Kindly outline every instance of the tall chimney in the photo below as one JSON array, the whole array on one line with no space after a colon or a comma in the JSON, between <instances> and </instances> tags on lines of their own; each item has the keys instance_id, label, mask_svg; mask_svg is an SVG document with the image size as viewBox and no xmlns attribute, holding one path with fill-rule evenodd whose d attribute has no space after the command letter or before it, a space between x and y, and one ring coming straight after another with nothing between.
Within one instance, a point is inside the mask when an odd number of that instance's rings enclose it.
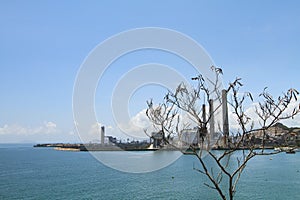
<instances>
[{"instance_id":1,"label":"tall chimney","mask_svg":"<svg viewBox=\"0 0 300 200\"><path fill-rule=\"evenodd\" d=\"M101 126L101 144L104 144L105 131L105 127L103 126Z\"/></svg>"},{"instance_id":2,"label":"tall chimney","mask_svg":"<svg viewBox=\"0 0 300 200\"><path fill-rule=\"evenodd\" d=\"M213 101L211 98L209 101L209 112L210 120L209 118L210 130L210 135L213 139L215 136L214 121L214 112Z\"/></svg>"},{"instance_id":3,"label":"tall chimney","mask_svg":"<svg viewBox=\"0 0 300 200\"><path fill-rule=\"evenodd\" d=\"M206 106L204 103L202 106L202 115L203 125L206 121Z\"/></svg>"},{"instance_id":4,"label":"tall chimney","mask_svg":"<svg viewBox=\"0 0 300 200\"><path fill-rule=\"evenodd\" d=\"M228 144L227 141L229 137L229 127L228 114L227 97L227 92L226 90L222 90L222 106L223 122L223 127L224 141L224 145L227 147Z\"/></svg>"},{"instance_id":5,"label":"tall chimney","mask_svg":"<svg viewBox=\"0 0 300 200\"><path fill-rule=\"evenodd\" d=\"M202 127L202 131L203 131L202 135L203 133L202 138L203 136L206 137L208 144L207 142L207 147L209 147L209 141L210 139L208 133L207 135L206 118L206 106L204 103L202 106L202 121L203 119Z\"/></svg>"}]
</instances>

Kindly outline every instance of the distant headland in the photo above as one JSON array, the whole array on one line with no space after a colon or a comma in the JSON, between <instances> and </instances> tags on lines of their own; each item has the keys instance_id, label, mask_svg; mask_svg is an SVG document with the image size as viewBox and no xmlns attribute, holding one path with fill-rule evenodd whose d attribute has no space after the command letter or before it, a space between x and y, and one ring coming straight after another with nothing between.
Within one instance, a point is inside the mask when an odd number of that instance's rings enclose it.
<instances>
[{"instance_id":1,"label":"distant headland","mask_svg":"<svg viewBox=\"0 0 300 200\"><path fill-rule=\"evenodd\" d=\"M85 143L87 144L79 143L51 143L37 144L33 147L50 147L56 150L75 151L141 151L155 151L160 149L171 150L176 150L176 148L164 144L162 135L160 132L154 133L153 132L150 138L150 141L145 140L143 141L127 141L126 143L122 142L116 138L111 136L105 137L105 130L103 126L101 129L101 143ZM296 127L290 128L280 123L278 123L267 130L267 134L264 136L259 131L251 135L251 138L248 138L257 146L254 148L261 149L260 145L262 141L263 137L267 138L264 148L269 149L275 149L279 150L290 149L295 149L300 147L300 128ZM222 150L226 149L220 141L223 141L220 135L217 135L214 141L215 141L214 146L213 144L212 149L218 150ZM185 130L183 134L191 134L194 129L189 129L189 131ZM197 147L198 141L194 140L192 145ZM241 146L240 149L246 149ZM198 137L194 135L195 139Z\"/></svg>"}]
</instances>

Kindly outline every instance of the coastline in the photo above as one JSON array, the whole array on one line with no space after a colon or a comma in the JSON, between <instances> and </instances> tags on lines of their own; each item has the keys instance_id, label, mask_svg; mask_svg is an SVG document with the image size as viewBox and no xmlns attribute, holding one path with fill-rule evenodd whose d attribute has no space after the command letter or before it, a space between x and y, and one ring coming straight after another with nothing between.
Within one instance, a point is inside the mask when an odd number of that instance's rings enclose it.
<instances>
[{"instance_id":1,"label":"coastline","mask_svg":"<svg viewBox=\"0 0 300 200\"><path fill-rule=\"evenodd\" d=\"M193 150L189 148L178 149L174 147L170 147L152 148L150 146L141 146L143 147L135 146L130 146L130 144L127 146L121 145L123 146L119 146L115 144L101 144L95 143L83 144L57 143L47 143L43 144L39 144L33 145L33 147L38 148L42 148L49 147L59 151L71 151L75 152L84 151L155 151L159 150L168 151L182 151L183 154L192 154ZM281 147L265 146L264 148L260 147L255 147L254 150L259 150L264 149L269 150L274 149L275 151L282 152L280 151L285 152L285 148L296 150L300 147ZM215 147L211 148L212 151L222 151L231 150L231 148ZM241 147L242 148L237 148L234 150L249 150L249 148L245 148ZM198 147L196 150L199 151Z\"/></svg>"}]
</instances>

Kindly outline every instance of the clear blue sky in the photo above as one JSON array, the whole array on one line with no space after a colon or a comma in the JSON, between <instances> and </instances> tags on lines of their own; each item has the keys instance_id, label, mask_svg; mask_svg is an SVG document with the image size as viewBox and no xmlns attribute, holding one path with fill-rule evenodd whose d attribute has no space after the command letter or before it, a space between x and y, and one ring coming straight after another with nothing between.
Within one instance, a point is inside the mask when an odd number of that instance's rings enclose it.
<instances>
[{"instance_id":1,"label":"clear blue sky","mask_svg":"<svg viewBox=\"0 0 300 200\"><path fill-rule=\"evenodd\" d=\"M203 46L213 59L216 65L223 68L225 75L223 79L225 84L237 76L242 77L246 86L245 90L251 91L255 94L259 93L265 86L269 86L271 92L276 95L291 87L300 88L299 72L300 62L300 1L278 1L274 0L256 1L144 1L137 0L125 1L25 1L2 0L0 6L0 88L1 92L0 103L0 142L20 142L31 141L35 142L54 141L76 141L76 135L72 134L73 129L72 100L73 85L78 71L83 60L96 45L113 35L132 28L151 27L159 27L173 29L190 36ZM137 102L131 103L137 106L130 112L134 115L145 107L144 98L145 94L137 92L135 96ZM106 94L96 95L96 109L108 109L107 105L101 103ZM107 125L112 125L112 118L100 116L100 122ZM164 61L174 64L177 59L166 56ZM141 59L137 54L140 63L149 62L149 57L145 56ZM113 78L113 74L107 73L107 79ZM159 57L156 53L149 54ZM134 56L128 57L134 61Z\"/></svg>"}]
</instances>

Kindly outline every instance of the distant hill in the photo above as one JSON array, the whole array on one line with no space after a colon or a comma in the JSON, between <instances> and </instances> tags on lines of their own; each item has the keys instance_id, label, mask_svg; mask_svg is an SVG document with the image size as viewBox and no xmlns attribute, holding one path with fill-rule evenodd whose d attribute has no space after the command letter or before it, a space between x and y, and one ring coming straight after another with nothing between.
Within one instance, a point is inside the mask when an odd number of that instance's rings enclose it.
<instances>
[{"instance_id":1,"label":"distant hill","mask_svg":"<svg viewBox=\"0 0 300 200\"><path fill-rule=\"evenodd\" d=\"M285 130L289 130L290 128L281 123L277 123L271 127L275 127Z\"/></svg>"},{"instance_id":2,"label":"distant hill","mask_svg":"<svg viewBox=\"0 0 300 200\"><path fill-rule=\"evenodd\" d=\"M288 127L281 123L277 123L273 126L271 127L277 128L290 132L295 132L300 134L300 127Z\"/></svg>"}]
</instances>

